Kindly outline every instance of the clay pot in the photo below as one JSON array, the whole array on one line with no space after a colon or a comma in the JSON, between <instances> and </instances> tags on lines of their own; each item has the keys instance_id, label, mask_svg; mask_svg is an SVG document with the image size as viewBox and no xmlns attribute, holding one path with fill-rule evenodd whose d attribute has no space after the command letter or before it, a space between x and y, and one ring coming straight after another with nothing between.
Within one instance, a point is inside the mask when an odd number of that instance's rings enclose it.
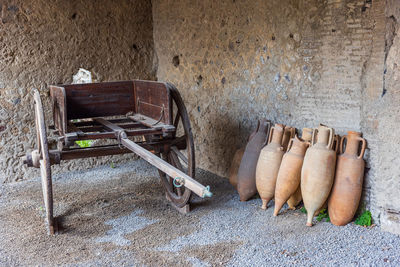
<instances>
[{"instance_id":1,"label":"clay pot","mask_svg":"<svg viewBox=\"0 0 400 267\"><path fill-rule=\"evenodd\" d=\"M281 124L276 124L271 129L269 136L268 145L264 147L261 151L257 164L256 175L256 184L257 190L262 200L262 209L266 209L268 203L274 196L276 181L279 169L284 152L281 144L284 131L284 126Z\"/></svg>"},{"instance_id":2,"label":"clay pot","mask_svg":"<svg viewBox=\"0 0 400 267\"><path fill-rule=\"evenodd\" d=\"M290 197L287 201L288 207L291 210L295 210L296 208L302 200L302 196L300 183L295 193L292 195Z\"/></svg>"},{"instance_id":3,"label":"clay pot","mask_svg":"<svg viewBox=\"0 0 400 267\"><path fill-rule=\"evenodd\" d=\"M237 176L237 188L241 201L246 201L252 197L257 193L256 182L256 168L259 155L262 148L267 142L268 135L271 125L269 121L263 119L258 122L257 128L254 134L251 135L245 149L240 165Z\"/></svg>"},{"instance_id":4,"label":"clay pot","mask_svg":"<svg viewBox=\"0 0 400 267\"><path fill-rule=\"evenodd\" d=\"M237 150L233 158L229 171L229 181L236 189L237 187L237 176L240 165L244 152L245 148L242 148Z\"/></svg>"},{"instance_id":5,"label":"clay pot","mask_svg":"<svg viewBox=\"0 0 400 267\"><path fill-rule=\"evenodd\" d=\"M289 141L293 138L294 138L295 134L295 129L294 127L286 126L284 128L284 133L282 139L282 143L283 151L286 151L288 146Z\"/></svg>"},{"instance_id":6,"label":"clay pot","mask_svg":"<svg viewBox=\"0 0 400 267\"><path fill-rule=\"evenodd\" d=\"M301 188L300 184L300 182L296 191L287 201L287 203L289 207L289 209L294 210L296 209L296 207L302 200ZM313 129L311 128L303 128L302 131L302 139L310 144L312 139L312 135Z\"/></svg>"},{"instance_id":7,"label":"clay pot","mask_svg":"<svg viewBox=\"0 0 400 267\"><path fill-rule=\"evenodd\" d=\"M336 153L332 148L334 135L334 128L329 128L321 124L318 128L313 131L311 146L306 152L301 173L301 188L304 205L307 211L307 226L312 226L312 220L315 214L324 204L327 200L332 187L335 173Z\"/></svg>"},{"instance_id":8,"label":"clay pot","mask_svg":"<svg viewBox=\"0 0 400 267\"><path fill-rule=\"evenodd\" d=\"M305 141L311 142L312 141L312 137L313 129L311 128L303 128L302 131L302 136L301 138Z\"/></svg>"},{"instance_id":9,"label":"clay pot","mask_svg":"<svg viewBox=\"0 0 400 267\"><path fill-rule=\"evenodd\" d=\"M301 175L301 170L303 163L304 156L309 145L309 143L297 137L297 135L292 139L289 144L287 153L284 154L282 160L279 170L276 183L275 194L275 205L274 216L277 216L279 211L287 200L298 191L300 185ZM295 207L299 203L295 203L299 198L298 192L291 201L291 208ZM300 196L300 202L301 200L301 194Z\"/></svg>"},{"instance_id":10,"label":"clay pot","mask_svg":"<svg viewBox=\"0 0 400 267\"><path fill-rule=\"evenodd\" d=\"M341 138L340 147L340 155L338 155L335 179L328 205L328 211L332 223L339 226L345 225L350 222L351 222L357 210L361 196L365 163L363 159L366 146L366 142L364 138L361 137L361 133L357 132L349 131L347 135ZM348 140L344 150L344 139ZM361 144L361 150L359 154L359 151L360 142Z\"/></svg>"}]
</instances>

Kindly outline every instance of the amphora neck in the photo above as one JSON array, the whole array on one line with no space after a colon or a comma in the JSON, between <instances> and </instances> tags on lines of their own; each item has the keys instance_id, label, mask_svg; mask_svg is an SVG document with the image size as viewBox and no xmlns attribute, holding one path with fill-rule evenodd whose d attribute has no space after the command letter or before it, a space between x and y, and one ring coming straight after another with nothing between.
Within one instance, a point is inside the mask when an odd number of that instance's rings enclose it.
<instances>
[{"instance_id":1,"label":"amphora neck","mask_svg":"<svg viewBox=\"0 0 400 267\"><path fill-rule=\"evenodd\" d=\"M345 153L353 155L358 155L360 142L359 137L361 137L361 133L357 132L349 131L347 137L347 141L346 146Z\"/></svg>"},{"instance_id":2,"label":"amphora neck","mask_svg":"<svg viewBox=\"0 0 400 267\"><path fill-rule=\"evenodd\" d=\"M294 142L292 144L288 144L292 146L290 148L289 146L289 151L292 153L300 155L305 155L305 153L309 145L309 143L296 135L290 142Z\"/></svg>"},{"instance_id":3,"label":"amphora neck","mask_svg":"<svg viewBox=\"0 0 400 267\"><path fill-rule=\"evenodd\" d=\"M275 125L271 130L270 134L272 134L272 136L270 138L271 142L269 143L274 143L281 144L284 132L284 126L281 124L275 124Z\"/></svg>"}]
</instances>

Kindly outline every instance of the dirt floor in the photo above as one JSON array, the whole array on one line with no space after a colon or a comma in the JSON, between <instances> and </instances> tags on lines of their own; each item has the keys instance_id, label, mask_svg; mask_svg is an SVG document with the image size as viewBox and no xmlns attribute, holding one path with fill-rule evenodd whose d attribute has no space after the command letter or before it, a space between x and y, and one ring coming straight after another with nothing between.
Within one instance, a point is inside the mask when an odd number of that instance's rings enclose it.
<instances>
[{"instance_id":1,"label":"dirt floor","mask_svg":"<svg viewBox=\"0 0 400 267\"><path fill-rule=\"evenodd\" d=\"M77 266L130 266L135 265L144 266L176 265L196 266L234 265L239 266L286 265L386 265L400 266L400 237L380 231L379 227L365 228L352 224L340 228L326 222L318 222L311 228L305 227L306 215L298 211L285 211L276 218L272 216L272 209L260 210L260 198L242 204L227 180L204 171L197 172L197 180L210 186L215 195L210 199L194 198L193 211L187 215L181 215L167 203L155 169L139 159L134 162L114 167L102 166L91 170L59 174L54 176L55 212L63 229L57 236L47 236L43 221L44 212L42 201L40 178L27 181L2 185L0 189L0 266L54 265Z\"/></svg>"}]
</instances>

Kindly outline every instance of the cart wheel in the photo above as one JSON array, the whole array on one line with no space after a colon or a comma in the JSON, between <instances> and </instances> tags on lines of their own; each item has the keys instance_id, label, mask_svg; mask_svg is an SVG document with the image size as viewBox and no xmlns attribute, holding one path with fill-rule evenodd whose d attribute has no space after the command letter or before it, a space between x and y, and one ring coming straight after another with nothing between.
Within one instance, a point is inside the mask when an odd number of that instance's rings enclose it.
<instances>
[{"instance_id":1,"label":"cart wheel","mask_svg":"<svg viewBox=\"0 0 400 267\"><path fill-rule=\"evenodd\" d=\"M40 164L42 187L43 195L46 212L46 221L47 227L49 234L54 234L55 230L55 225L53 215L53 199L52 188L51 169L51 165L47 140L47 136L43 108L39 92L38 90L34 89L34 97L35 119L37 138L37 148L39 152L40 156Z\"/></svg>"},{"instance_id":2,"label":"cart wheel","mask_svg":"<svg viewBox=\"0 0 400 267\"><path fill-rule=\"evenodd\" d=\"M195 164L194 143L188 114L185 106L179 92L173 85L168 83L167 85L171 93L173 104L174 125L176 129L174 140L180 140L184 139L186 142L186 149L182 150L178 150L177 146L172 145L167 152L162 153L162 158L169 163L187 174L194 179L195 173ZM168 198L178 207L184 207L190 200L192 191L183 186L178 188L173 185L173 178L160 171L160 175L162 183L166 191Z\"/></svg>"}]
</instances>

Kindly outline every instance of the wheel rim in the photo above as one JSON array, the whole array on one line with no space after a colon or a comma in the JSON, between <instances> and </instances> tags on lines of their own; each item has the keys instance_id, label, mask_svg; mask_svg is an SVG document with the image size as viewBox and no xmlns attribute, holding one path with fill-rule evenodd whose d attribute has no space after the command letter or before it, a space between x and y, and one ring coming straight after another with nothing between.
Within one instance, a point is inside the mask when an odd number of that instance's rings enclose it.
<instances>
[{"instance_id":1,"label":"wheel rim","mask_svg":"<svg viewBox=\"0 0 400 267\"><path fill-rule=\"evenodd\" d=\"M194 143L189 118L182 99L176 88L172 84L167 84L167 86L170 91L172 97L173 103L172 107L173 113L174 125L176 129L175 139L185 139L186 143L186 149L182 150L178 150L178 148L172 144L161 156L164 160L187 174L194 179L195 173ZM182 207L188 203L192 194L191 190L183 186L178 188L173 185L173 179L176 177L170 177L164 173L160 172L161 181L166 191L167 196L173 203L179 207Z\"/></svg>"},{"instance_id":2,"label":"wheel rim","mask_svg":"<svg viewBox=\"0 0 400 267\"><path fill-rule=\"evenodd\" d=\"M46 211L46 220L51 234L54 233L53 210L52 182L51 177L51 164L49 154L45 121L42 105L39 92L35 89L34 94L35 120L37 137L37 147L39 151L40 155L40 165L42 185L43 194Z\"/></svg>"}]
</instances>

